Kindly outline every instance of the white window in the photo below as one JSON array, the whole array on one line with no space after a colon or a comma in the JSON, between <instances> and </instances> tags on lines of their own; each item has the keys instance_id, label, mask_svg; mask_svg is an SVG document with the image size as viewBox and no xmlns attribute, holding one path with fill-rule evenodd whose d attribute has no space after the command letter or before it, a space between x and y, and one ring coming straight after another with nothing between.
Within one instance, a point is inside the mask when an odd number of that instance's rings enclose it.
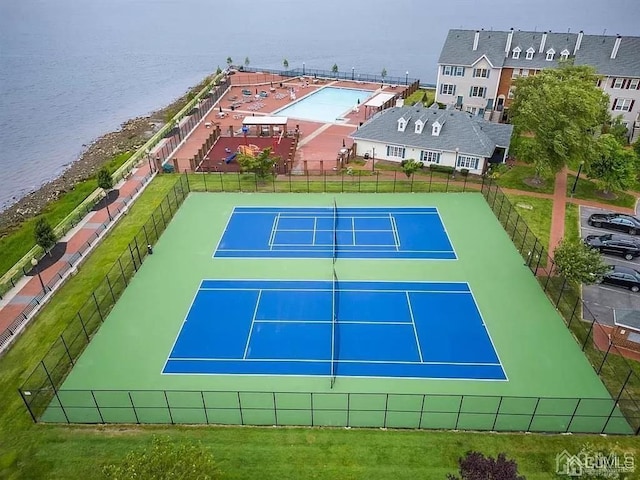
<instances>
[{"instance_id":1,"label":"white window","mask_svg":"<svg viewBox=\"0 0 640 480\"><path fill-rule=\"evenodd\" d=\"M561 60L567 60L569 55L569 51L565 49L561 52L560 57L561 55Z\"/></svg>"},{"instance_id":2,"label":"white window","mask_svg":"<svg viewBox=\"0 0 640 480\"><path fill-rule=\"evenodd\" d=\"M619 98L614 100L614 102L612 110L617 111L630 111L632 107L633 103L633 99L625 99Z\"/></svg>"},{"instance_id":3,"label":"white window","mask_svg":"<svg viewBox=\"0 0 640 480\"><path fill-rule=\"evenodd\" d=\"M468 156L462 155L458 155L456 167L471 169L477 169L479 162L479 158L475 157Z\"/></svg>"},{"instance_id":4,"label":"white window","mask_svg":"<svg viewBox=\"0 0 640 480\"><path fill-rule=\"evenodd\" d=\"M525 77L529 76L529 69L522 69L521 74L524 78Z\"/></svg>"},{"instance_id":5,"label":"white window","mask_svg":"<svg viewBox=\"0 0 640 480\"><path fill-rule=\"evenodd\" d=\"M636 78L635 79L631 79L629 83L627 88L630 89L638 89L640 83L640 79Z\"/></svg>"},{"instance_id":6,"label":"white window","mask_svg":"<svg viewBox=\"0 0 640 480\"><path fill-rule=\"evenodd\" d=\"M486 92L487 88L485 87L476 86L472 86L470 89L470 97L485 97Z\"/></svg>"},{"instance_id":7,"label":"white window","mask_svg":"<svg viewBox=\"0 0 640 480\"><path fill-rule=\"evenodd\" d=\"M473 72L473 77L480 78L489 78L489 69L477 68L475 68Z\"/></svg>"},{"instance_id":8,"label":"white window","mask_svg":"<svg viewBox=\"0 0 640 480\"><path fill-rule=\"evenodd\" d=\"M451 76L452 74L452 69L453 67L448 65L444 65L443 68L443 75Z\"/></svg>"},{"instance_id":9,"label":"white window","mask_svg":"<svg viewBox=\"0 0 640 480\"><path fill-rule=\"evenodd\" d=\"M554 59L555 54L555 50L551 49L546 52L546 61L553 61Z\"/></svg>"},{"instance_id":10,"label":"white window","mask_svg":"<svg viewBox=\"0 0 640 480\"><path fill-rule=\"evenodd\" d=\"M465 70L465 68L460 66L456 66L458 67L453 67L453 76L464 76Z\"/></svg>"},{"instance_id":11,"label":"white window","mask_svg":"<svg viewBox=\"0 0 640 480\"><path fill-rule=\"evenodd\" d=\"M427 163L436 163L436 164L440 162L440 157L441 153L440 152L430 151L421 151L420 157L420 161Z\"/></svg>"},{"instance_id":12,"label":"white window","mask_svg":"<svg viewBox=\"0 0 640 480\"><path fill-rule=\"evenodd\" d=\"M622 78L615 78L613 83L612 88L616 89L620 89L622 88L624 83L624 79Z\"/></svg>"},{"instance_id":13,"label":"white window","mask_svg":"<svg viewBox=\"0 0 640 480\"><path fill-rule=\"evenodd\" d=\"M446 95L455 95L456 85L452 84L441 84L440 91L441 94Z\"/></svg>"},{"instance_id":14,"label":"white window","mask_svg":"<svg viewBox=\"0 0 640 480\"><path fill-rule=\"evenodd\" d=\"M512 99L514 98L515 86L511 85L508 92L507 98Z\"/></svg>"},{"instance_id":15,"label":"white window","mask_svg":"<svg viewBox=\"0 0 640 480\"><path fill-rule=\"evenodd\" d=\"M405 154L405 149L404 147L396 146L387 146L387 156L390 157L404 158Z\"/></svg>"},{"instance_id":16,"label":"white window","mask_svg":"<svg viewBox=\"0 0 640 480\"><path fill-rule=\"evenodd\" d=\"M533 59L533 58L535 51L533 48L529 48L526 52L526 59L529 60Z\"/></svg>"},{"instance_id":17,"label":"white window","mask_svg":"<svg viewBox=\"0 0 640 480\"><path fill-rule=\"evenodd\" d=\"M471 114L474 115L476 115L478 110L477 107L473 107L469 106L467 108L466 106L466 111Z\"/></svg>"},{"instance_id":18,"label":"white window","mask_svg":"<svg viewBox=\"0 0 640 480\"><path fill-rule=\"evenodd\" d=\"M520 69L513 69L512 74L512 78L516 78L520 76Z\"/></svg>"},{"instance_id":19,"label":"white window","mask_svg":"<svg viewBox=\"0 0 640 480\"><path fill-rule=\"evenodd\" d=\"M521 49L518 47L516 47L512 52L512 58L515 59L519 59L520 57Z\"/></svg>"}]
</instances>

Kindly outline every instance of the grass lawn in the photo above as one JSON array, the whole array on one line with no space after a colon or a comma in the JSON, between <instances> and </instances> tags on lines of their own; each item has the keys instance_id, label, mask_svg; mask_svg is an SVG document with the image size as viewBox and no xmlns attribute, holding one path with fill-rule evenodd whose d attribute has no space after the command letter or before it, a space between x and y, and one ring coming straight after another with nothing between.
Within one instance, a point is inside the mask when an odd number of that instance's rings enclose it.
<instances>
[{"instance_id":1,"label":"grass lawn","mask_svg":"<svg viewBox=\"0 0 640 480\"><path fill-rule=\"evenodd\" d=\"M552 194L554 189L554 181L552 177L543 177L544 182L541 186L535 187L525 183L525 180L535 177L535 169L533 166L525 165L517 165L504 172L497 180L498 185L503 188L508 188L533 192Z\"/></svg>"},{"instance_id":2,"label":"grass lawn","mask_svg":"<svg viewBox=\"0 0 640 480\"><path fill-rule=\"evenodd\" d=\"M529 227L531 231L535 234L543 245L548 250L550 235L552 208L553 204L551 199L544 199L532 197L524 195L516 195L508 194L507 196Z\"/></svg>"},{"instance_id":3,"label":"grass lawn","mask_svg":"<svg viewBox=\"0 0 640 480\"><path fill-rule=\"evenodd\" d=\"M580 238L579 225L579 209L577 205L570 203L566 203L565 222L565 231L564 238Z\"/></svg>"},{"instance_id":4,"label":"grass lawn","mask_svg":"<svg viewBox=\"0 0 640 480\"><path fill-rule=\"evenodd\" d=\"M35 244L33 237L36 218L31 218L11 230L7 229L0 231L0 267L0 277L13 267ZM49 203L42 214L50 223L54 227L64 219L97 188L96 179L92 178L78 183L73 190L66 192L56 200ZM132 151L115 156L106 166L113 172L131 157Z\"/></svg>"},{"instance_id":5,"label":"grass lawn","mask_svg":"<svg viewBox=\"0 0 640 480\"><path fill-rule=\"evenodd\" d=\"M612 192L615 194L615 198L608 198L604 197L595 182L581 176L578 181L575 192L573 196L575 198L595 201L616 206L631 208L635 208L636 199L633 195L619 191ZM567 196L570 196L576 177L575 175L569 174L567 178Z\"/></svg>"},{"instance_id":6,"label":"grass lawn","mask_svg":"<svg viewBox=\"0 0 640 480\"><path fill-rule=\"evenodd\" d=\"M17 392L18 388L92 290L103 280L105 274L174 184L176 176L164 175L154 180L110 234L80 268L78 274L66 283L14 345L0 360L0 478L27 479L65 479L100 478L101 465L118 462L129 450L146 448L154 435L168 435L177 440L202 441L221 464L225 479L296 479L307 478L330 479L387 479L442 478L456 470L457 458L469 450L478 450L490 455L505 452L518 463L520 473L530 480L555 479L555 455L565 449L576 454L587 441L605 452L617 446L639 457L640 447L637 438L622 437L504 434L427 431L402 431L367 429L215 427L119 426L62 426L33 424ZM535 209L521 212L539 235L546 229L542 217L546 201L511 195L512 202L530 203ZM550 209L545 216L550 221Z\"/></svg>"}]
</instances>

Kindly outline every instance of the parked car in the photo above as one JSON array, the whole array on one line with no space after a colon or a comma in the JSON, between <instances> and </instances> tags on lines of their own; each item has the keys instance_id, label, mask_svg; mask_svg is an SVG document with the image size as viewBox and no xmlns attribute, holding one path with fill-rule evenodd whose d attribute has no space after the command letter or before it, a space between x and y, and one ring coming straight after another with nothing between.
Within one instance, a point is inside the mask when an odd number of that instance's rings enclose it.
<instances>
[{"instance_id":1,"label":"parked car","mask_svg":"<svg viewBox=\"0 0 640 480\"><path fill-rule=\"evenodd\" d=\"M595 227L622 231L631 235L635 235L640 232L640 219L630 215L615 213L607 213L603 214L597 213L591 215L588 220L588 224Z\"/></svg>"},{"instance_id":2,"label":"parked car","mask_svg":"<svg viewBox=\"0 0 640 480\"><path fill-rule=\"evenodd\" d=\"M640 256L640 244L637 240L616 234L605 234L603 235L589 235L584 238L584 243L593 248L597 249L602 253L621 256L627 260L631 260L636 257Z\"/></svg>"},{"instance_id":3,"label":"parked car","mask_svg":"<svg viewBox=\"0 0 640 480\"><path fill-rule=\"evenodd\" d=\"M623 266L616 265L612 266L611 270L601 276L596 282L627 288L634 292L640 291L640 272L631 268Z\"/></svg>"}]
</instances>

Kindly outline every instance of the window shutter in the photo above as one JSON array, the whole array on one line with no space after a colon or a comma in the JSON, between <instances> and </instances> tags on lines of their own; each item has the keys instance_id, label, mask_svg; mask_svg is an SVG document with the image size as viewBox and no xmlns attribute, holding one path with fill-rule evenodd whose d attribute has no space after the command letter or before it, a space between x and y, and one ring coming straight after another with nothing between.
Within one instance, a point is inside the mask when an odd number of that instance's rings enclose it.
<instances>
[{"instance_id":1,"label":"window shutter","mask_svg":"<svg viewBox=\"0 0 640 480\"><path fill-rule=\"evenodd\" d=\"M388 145L386 148L386 155L389 156L390 154L390 148Z\"/></svg>"},{"instance_id":2,"label":"window shutter","mask_svg":"<svg viewBox=\"0 0 640 480\"><path fill-rule=\"evenodd\" d=\"M453 88L452 95L455 95L456 89L456 85L454 85Z\"/></svg>"},{"instance_id":3,"label":"window shutter","mask_svg":"<svg viewBox=\"0 0 640 480\"><path fill-rule=\"evenodd\" d=\"M444 84L441 84L440 89L440 94L443 94L444 88Z\"/></svg>"},{"instance_id":4,"label":"window shutter","mask_svg":"<svg viewBox=\"0 0 640 480\"><path fill-rule=\"evenodd\" d=\"M629 88L630 79L624 79L622 83L622 87L620 88L627 89Z\"/></svg>"},{"instance_id":5,"label":"window shutter","mask_svg":"<svg viewBox=\"0 0 640 480\"><path fill-rule=\"evenodd\" d=\"M473 96L473 87L470 87L469 95L470 97Z\"/></svg>"},{"instance_id":6,"label":"window shutter","mask_svg":"<svg viewBox=\"0 0 640 480\"><path fill-rule=\"evenodd\" d=\"M615 110L617 105L618 99L615 99L613 103L612 110Z\"/></svg>"},{"instance_id":7,"label":"window shutter","mask_svg":"<svg viewBox=\"0 0 640 480\"><path fill-rule=\"evenodd\" d=\"M402 157L404 160L405 156L405 148L402 148Z\"/></svg>"},{"instance_id":8,"label":"window shutter","mask_svg":"<svg viewBox=\"0 0 640 480\"><path fill-rule=\"evenodd\" d=\"M616 81L616 80L615 76L614 78L612 78L611 87L612 89L614 85Z\"/></svg>"},{"instance_id":9,"label":"window shutter","mask_svg":"<svg viewBox=\"0 0 640 480\"><path fill-rule=\"evenodd\" d=\"M477 169L478 165L478 159L476 158L474 162L474 169Z\"/></svg>"},{"instance_id":10,"label":"window shutter","mask_svg":"<svg viewBox=\"0 0 640 480\"><path fill-rule=\"evenodd\" d=\"M482 98L486 98L486 92L487 88L485 87L483 87L483 93Z\"/></svg>"},{"instance_id":11,"label":"window shutter","mask_svg":"<svg viewBox=\"0 0 640 480\"><path fill-rule=\"evenodd\" d=\"M630 112L632 111L634 106L635 100L632 100L629 107L628 111Z\"/></svg>"}]
</instances>

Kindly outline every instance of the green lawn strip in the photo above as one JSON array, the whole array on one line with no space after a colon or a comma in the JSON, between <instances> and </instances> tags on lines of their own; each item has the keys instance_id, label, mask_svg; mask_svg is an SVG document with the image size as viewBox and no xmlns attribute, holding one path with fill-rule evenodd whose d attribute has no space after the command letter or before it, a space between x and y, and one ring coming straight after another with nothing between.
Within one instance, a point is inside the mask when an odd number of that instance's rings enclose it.
<instances>
[{"instance_id":1,"label":"green lawn strip","mask_svg":"<svg viewBox=\"0 0 640 480\"><path fill-rule=\"evenodd\" d=\"M33 234L36 218L30 218L13 229L0 232L0 252L0 277L12 268L35 244ZM75 185L75 187L47 205L42 214L49 222L54 227L63 220L95 190L97 186L95 178L90 178ZM131 151L115 156L106 166L113 172L132 155Z\"/></svg>"},{"instance_id":2,"label":"green lawn strip","mask_svg":"<svg viewBox=\"0 0 640 480\"><path fill-rule=\"evenodd\" d=\"M565 231L564 238L580 238L579 225L579 209L577 205L570 203L566 203L565 220Z\"/></svg>"},{"instance_id":3,"label":"green lawn strip","mask_svg":"<svg viewBox=\"0 0 640 480\"><path fill-rule=\"evenodd\" d=\"M554 190L554 181L552 177L543 177L543 184L539 187L532 186L524 182L524 180L533 178L535 175L535 169L533 166L525 165L517 165L502 173L497 180L498 185L503 188L508 188L533 192L546 193L552 194Z\"/></svg>"},{"instance_id":4,"label":"green lawn strip","mask_svg":"<svg viewBox=\"0 0 640 480\"><path fill-rule=\"evenodd\" d=\"M97 248L75 276L62 288L7 354L0 359L0 451L15 452L28 468L22 468L22 478L68 479L73 478L97 478L102 465L119 461L127 451L147 447L153 434L166 434L175 439L200 440L211 448L228 479L255 478L440 478L455 471L457 458L470 449L478 450L490 455L505 452L519 463L521 473L529 479L554 479L555 455L565 448L575 454L587 441L604 450L616 445L637 455L640 451L636 438L628 437L492 434L417 431L274 428L228 427L224 428L154 427L119 426L95 428L33 425L17 393L17 389L92 290L102 281L106 272L174 184L175 176L166 175L155 179L103 243Z\"/></svg>"},{"instance_id":5,"label":"green lawn strip","mask_svg":"<svg viewBox=\"0 0 640 480\"><path fill-rule=\"evenodd\" d=\"M551 220L552 211L553 207L553 203L551 199L544 199L532 197L525 195L516 195L508 194L507 196L517 211L525 221L529 228L538 238L543 244L546 250L548 249L550 236Z\"/></svg>"},{"instance_id":6,"label":"green lawn strip","mask_svg":"<svg viewBox=\"0 0 640 480\"><path fill-rule=\"evenodd\" d=\"M614 191L615 198L608 198L602 195L601 191L595 182L581 176L577 182L575 191L572 197L580 199L590 200L605 204L629 208L635 208L636 199L633 195L620 191ZM576 176L569 173L567 180L567 195L570 196L572 191Z\"/></svg>"}]
</instances>

